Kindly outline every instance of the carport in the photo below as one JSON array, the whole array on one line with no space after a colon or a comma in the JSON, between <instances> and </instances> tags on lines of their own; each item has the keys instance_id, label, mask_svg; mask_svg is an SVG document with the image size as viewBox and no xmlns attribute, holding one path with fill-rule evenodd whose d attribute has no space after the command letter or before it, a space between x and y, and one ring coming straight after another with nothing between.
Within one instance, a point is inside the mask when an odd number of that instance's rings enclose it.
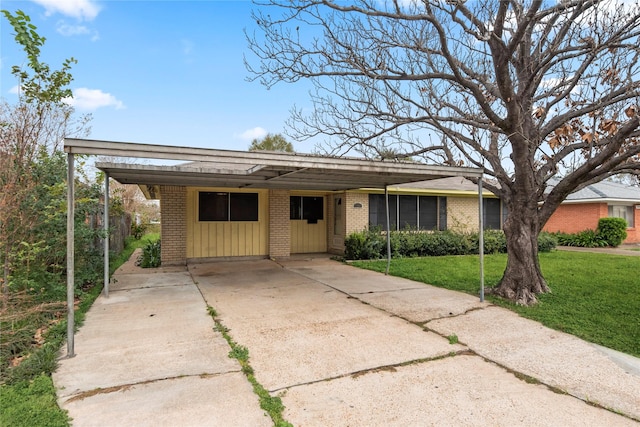
<instances>
[{"instance_id":1,"label":"carport","mask_svg":"<svg viewBox=\"0 0 640 427\"><path fill-rule=\"evenodd\" d=\"M456 176L475 179L478 183L479 217L479 228L482 229L482 184L483 170L476 168L437 166L415 163L404 163L392 161L372 160L274 152L250 152L93 140L65 138L64 147L68 160L67 278L68 323L67 328L67 357L73 357L74 353L74 184L74 155L99 155L103 156L191 162L178 165L159 165L116 163L97 163L96 167L105 173L105 195L104 220L105 232L108 232L109 177L123 184L135 184L145 187L150 195L158 191L161 185L193 186L215 186L241 189L245 188L336 191L366 188L385 189L387 226L389 230L388 191L389 186ZM104 294L108 297L109 287L109 238L104 239ZM484 299L483 251L480 251L481 292L480 299ZM390 263L389 239L387 239L388 250L387 271ZM480 246L484 245L480 232Z\"/></svg>"}]
</instances>

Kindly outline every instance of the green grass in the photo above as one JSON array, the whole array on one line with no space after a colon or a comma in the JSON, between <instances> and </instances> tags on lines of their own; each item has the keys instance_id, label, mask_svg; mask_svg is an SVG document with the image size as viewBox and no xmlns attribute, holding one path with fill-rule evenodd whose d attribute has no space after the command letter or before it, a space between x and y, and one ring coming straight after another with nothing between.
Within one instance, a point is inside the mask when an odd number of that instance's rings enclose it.
<instances>
[{"instance_id":1,"label":"green grass","mask_svg":"<svg viewBox=\"0 0 640 427\"><path fill-rule=\"evenodd\" d=\"M146 233L141 239L137 240L131 236L127 237L125 241L125 247L121 253L117 255L110 258L110 273L113 274L113 272L128 260L131 256L135 249L142 248L149 243L158 241L160 238L160 233Z\"/></svg>"},{"instance_id":2,"label":"green grass","mask_svg":"<svg viewBox=\"0 0 640 427\"><path fill-rule=\"evenodd\" d=\"M62 427L70 425L68 415L57 406L55 390L50 376L43 373L30 382L24 381L9 387L2 387L0 395L0 418L2 425L18 427L30 427L39 426Z\"/></svg>"},{"instance_id":3,"label":"green grass","mask_svg":"<svg viewBox=\"0 0 640 427\"><path fill-rule=\"evenodd\" d=\"M2 373L3 384L0 384L0 426L55 426L69 426L69 418L67 413L58 406L56 400L56 392L51 379L51 373L56 369L60 350L66 339L66 321L62 320L49 328L45 335L45 342L42 346L31 349L29 356L21 364ZM141 240L128 239L123 253L111 259L110 271L114 271L126 261L137 247L141 247L150 241L157 240L160 236L152 234L144 236ZM81 325L87 312L102 290L102 286L95 286L86 291L80 298L80 302L75 314L75 319L76 328ZM34 330L44 325L34 325Z\"/></svg>"},{"instance_id":4,"label":"green grass","mask_svg":"<svg viewBox=\"0 0 640 427\"><path fill-rule=\"evenodd\" d=\"M514 311L525 317L538 321L551 328L569 333L591 342L640 357L640 257L588 253L555 251L540 254L540 262L543 273L552 291L548 294L540 295L538 304L530 307L518 306L494 296L487 295L488 300ZM478 256L445 256L439 257L394 259L389 274L475 295L479 295L479 265ZM506 255L485 255L485 283L488 288L498 283L506 265ZM377 271L384 271L387 261L360 261L351 265Z\"/></svg>"}]
</instances>

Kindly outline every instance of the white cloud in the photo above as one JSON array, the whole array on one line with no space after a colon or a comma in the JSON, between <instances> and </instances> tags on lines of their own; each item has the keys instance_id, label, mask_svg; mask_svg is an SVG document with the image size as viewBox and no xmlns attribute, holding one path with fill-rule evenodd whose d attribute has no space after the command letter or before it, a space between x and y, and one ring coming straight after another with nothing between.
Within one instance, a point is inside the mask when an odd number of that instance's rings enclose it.
<instances>
[{"instance_id":1,"label":"white cloud","mask_svg":"<svg viewBox=\"0 0 640 427\"><path fill-rule=\"evenodd\" d=\"M116 109L124 109L125 107L123 103L114 96L108 93L106 93L98 89L79 88L73 90L73 98L66 98L64 101L70 105L79 109L92 111L102 107L113 107Z\"/></svg>"},{"instance_id":2,"label":"white cloud","mask_svg":"<svg viewBox=\"0 0 640 427\"><path fill-rule=\"evenodd\" d=\"M17 94L16 95L20 93L20 86L18 85L14 86L9 90L9 93L13 94Z\"/></svg>"},{"instance_id":3,"label":"white cloud","mask_svg":"<svg viewBox=\"0 0 640 427\"><path fill-rule=\"evenodd\" d=\"M95 41L99 39L98 32L94 31L83 25L73 25L69 24L64 21L59 21L56 25L56 31L60 34L67 37L85 35L92 34L91 40Z\"/></svg>"},{"instance_id":4,"label":"white cloud","mask_svg":"<svg viewBox=\"0 0 640 427\"><path fill-rule=\"evenodd\" d=\"M252 141L254 139L258 139L262 138L267 135L268 132L264 129L260 127L254 127L256 128L249 129L240 134L236 134L234 135L236 138L248 141Z\"/></svg>"},{"instance_id":5,"label":"white cloud","mask_svg":"<svg viewBox=\"0 0 640 427\"><path fill-rule=\"evenodd\" d=\"M44 7L48 16L58 13L81 20L91 21L97 16L101 8L95 1L91 0L31 0Z\"/></svg>"}]
</instances>

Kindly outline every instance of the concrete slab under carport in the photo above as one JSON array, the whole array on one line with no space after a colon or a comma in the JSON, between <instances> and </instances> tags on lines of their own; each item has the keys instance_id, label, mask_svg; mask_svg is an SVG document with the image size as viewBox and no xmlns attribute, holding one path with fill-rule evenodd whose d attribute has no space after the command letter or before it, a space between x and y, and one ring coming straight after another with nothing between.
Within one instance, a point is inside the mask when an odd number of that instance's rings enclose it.
<instances>
[{"instance_id":1,"label":"concrete slab under carport","mask_svg":"<svg viewBox=\"0 0 640 427\"><path fill-rule=\"evenodd\" d=\"M375 272L353 268L348 265L335 262L326 257L321 256L310 261L300 257L277 261L288 269L310 279L325 283L333 288L350 295L364 302L415 323L423 323L429 320L439 318L464 314L470 310L486 307L490 304L480 302L478 297L431 286L398 277L383 275Z\"/></svg>"},{"instance_id":2,"label":"concrete slab under carport","mask_svg":"<svg viewBox=\"0 0 640 427\"><path fill-rule=\"evenodd\" d=\"M209 425L245 425L270 426L272 421L259 406L258 399L236 361L228 357L229 347L225 339L214 330L214 324L200 293L185 268L171 271L150 270L145 274L129 265L123 269L134 273L115 272L110 298L99 296L87 314L84 323L75 336L76 352L75 357L60 359L58 368L52 375L57 391L59 405L68 412L75 426L134 425L138 426Z\"/></svg>"},{"instance_id":3,"label":"concrete slab under carport","mask_svg":"<svg viewBox=\"0 0 640 427\"><path fill-rule=\"evenodd\" d=\"M453 345L438 335L425 331L402 319L361 303L345 294L313 280L307 279L272 262L271 267L261 266L259 276L252 271L252 262L211 263L204 268L195 264L190 270L208 304L214 307L235 341L250 349L251 363L259 382L271 392L298 384L311 383L367 370L419 360L439 358L451 353L464 350L463 346ZM277 282L270 281L273 276L279 277ZM235 286L229 287L228 282L234 282Z\"/></svg>"}]
</instances>

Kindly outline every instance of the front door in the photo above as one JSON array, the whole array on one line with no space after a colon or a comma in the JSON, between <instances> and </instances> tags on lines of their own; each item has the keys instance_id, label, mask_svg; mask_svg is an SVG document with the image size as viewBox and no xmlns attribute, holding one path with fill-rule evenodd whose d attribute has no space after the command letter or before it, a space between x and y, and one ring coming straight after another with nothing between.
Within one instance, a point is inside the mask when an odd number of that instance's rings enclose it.
<instances>
[{"instance_id":1,"label":"front door","mask_svg":"<svg viewBox=\"0 0 640 427\"><path fill-rule=\"evenodd\" d=\"M325 197L320 195L290 195L290 223L291 253L319 253L327 251L326 216L326 208Z\"/></svg>"}]
</instances>

